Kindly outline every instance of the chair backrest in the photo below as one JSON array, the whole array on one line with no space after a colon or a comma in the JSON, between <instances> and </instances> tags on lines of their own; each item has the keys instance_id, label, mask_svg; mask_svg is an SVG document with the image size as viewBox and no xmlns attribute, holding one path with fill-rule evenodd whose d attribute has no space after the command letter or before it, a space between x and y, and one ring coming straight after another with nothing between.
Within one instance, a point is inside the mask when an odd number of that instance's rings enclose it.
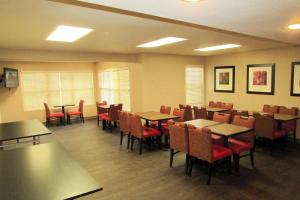
<instances>
[{"instance_id":1,"label":"chair backrest","mask_svg":"<svg viewBox=\"0 0 300 200\"><path fill-rule=\"evenodd\" d=\"M184 109L174 108L173 113L173 115L180 117L179 119L175 119L175 121L183 121Z\"/></svg>"},{"instance_id":2,"label":"chair backrest","mask_svg":"<svg viewBox=\"0 0 300 200\"><path fill-rule=\"evenodd\" d=\"M171 111L171 107L169 106L162 105L160 108L160 113L166 114L170 114Z\"/></svg>"},{"instance_id":3,"label":"chair backrest","mask_svg":"<svg viewBox=\"0 0 300 200\"><path fill-rule=\"evenodd\" d=\"M266 104L263 106L263 112L267 113L274 114L278 113L279 107L280 106L275 105L273 106Z\"/></svg>"},{"instance_id":4,"label":"chair backrest","mask_svg":"<svg viewBox=\"0 0 300 200\"><path fill-rule=\"evenodd\" d=\"M254 128L255 122L255 118L251 116L249 117L242 116L238 115L235 115L233 118L232 124L238 125L239 126L243 126L249 128ZM251 143L253 148L255 139L254 131L249 131L251 132L244 133L237 136L234 138L238 138L236 139L247 141Z\"/></svg>"},{"instance_id":5,"label":"chair backrest","mask_svg":"<svg viewBox=\"0 0 300 200\"><path fill-rule=\"evenodd\" d=\"M275 120L274 121L274 116L270 115L261 115L256 113L255 115L254 113L255 121L255 125L254 127L255 131L255 135L259 137L271 139L275 139L274 134L277 128L277 124Z\"/></svg>"},{"instance_id":6,"label":"chair backrest","mask_svg":"<svg viewBox=\"0 0 300 200\"><path fill-rule=\"evenodd\" d=\"M233 109L233 104L231 103L226 103L222 102L220 108L229 109Z\"/></svg>"},{"instance_id":7,"label":"chair backrest","mask_svg":"<svg viewBox=\"0 0 300 200\"><path fill-rule=\"evenodd\" d=\"M225 123L229 123L230 122L230 118L231 114L225 113L214 112L213 117L213 121Z\"/></svg>"},{"instance_id":8,"label":"chair backrest","mask_svg":"<svg viewBox=\"0 0 300 200\"><path fill-rule=\"evenodd\" d=\"M107 101L103 100L105 101L99 102L101 101L97 102L96 101L97 113L98 114L106 113L108 111L105 109L101 109L99 106L107 105Z\"/></svg>"},{"instance_id":9,"label":"chair backrest","mask_svg":"<svg viewBox=\"0 0 300 200\"><path fill-rule=\"evenodd\" d=\"M118 110L118 113L120 125L120 129L122 132L127 134L130 133L130 122L129 113L125 111Z\"/></svg>"},{"instance_id":10,"label":"chair backrest","mask_svg":"<svg viewBox=\"0 0 300 200\"><path fill-rule=\"evenodd\" d=\"M193 107L194 113L194 118L197 119L208 119L206 108L204 107L198 108L200 107L195 106Z\"/></svg>"},{"instance_id":11,"label":"chair backrest","mask_svg":"<svg viewBox=\"0 0 300 200\"><path fill-rule=\"evenodd\" d=\"M186 105L182 104L179 104L179 109L185 109Z\"/></svg>"},{"instance_id":12,"label":"chair backrest","mask_svg":"<svg viewBox=\"0 0 300 200\"><path fill-rule=\"evenodd\" d=\"M124 118L125 114L124 116L125 111L122 111L118 110L119 123L120 131L122 131L123 133L124 129L124 125L125 123Z\"/></svg>"},{"instance_id":13,"label":"chair backrest","mask_svg":"<svg viewBox=\"0 0 300 200\"><path fill-rule=\"evenodd\" d=\"M188 153L188 137L186 124L182 123L177 123L173 125L170 125L169 128L170 144L170 148L181 152Z\"/></svg>"},{"instance_id":14,"label":"chair backrest","mask_svg":"<svg viewBox=\"0 0 300 200\"><path fill-rule=\"evenodd\" d=\"M184 108L183 121L186 121L193 120L193 116L192 109L190 105L186 105L185 110Z\"/></svg>"},{"instance_id":15,"label":"chair backrest","mask_svg":"<svg viewBox=\"0 0 300 200\"><path fill-rule=\"evenodd\" d=\"M118 113L119 110L122 111L122 104L115 105L113 104L111 105L110 106L109 112L108 114L111 121L117 121L119 120Z\"/></svg>"},{"instance_id":16,"label":"chair backrest","mask_svg":"<svg viewBox=\"0 0 300 200\"><path fill-rule=\"evenodd\" d=\"M143 136L143 126L141 120L141 119L138 115L132 114L130 116L130 129L131 135L132 135L138 138L142 138Z\"/></svg>"},{"instance_id":17,"label":"chair backrest","mask_svg":"<svg viewBox=\"0 0 300 200\"><path fill-rule=\"evenodd\" d=\"M209 107L217 107L217 103L213 101L209 101Z\"/></svg>"},{"instance_id":18,"label":"chair backrest","mask_svg":"<svg viewBox=\"0 0 300 200\"><path fill-rule=\"evenodd\" d=\"M80 100L79 103L78 111L82 113L83 113L83 110L84 100Z\"/></svg>"},{"instance_id":19,"label":"chair backrest","mask_svg":"<svg viewBox=\"0 0 300 200\"><path fill-rule=\"evenodd\" d=\"M284 106L280 106L279 109L279 113L282 114L291 115L295 116L298 115L298 109L299 108L295 107L288 108Z\"/></svg>"},{"instance_id":20,"label":"chair backrest","mask_svg":"<svg viewBox=\"0 0 300 200\"><path fill-rule=\"evenodd\" d=\"M44 102L44 106L45 110L46 118L51 114L51 112L47 102Z\"/></svg>"},{"instance_id":21,"label":"chair backrest","mask_svg":"<svg viewBox=\"0 0 300 200\"><path fill-rule=\"evenodd\" d=\"M206 128L205 127L200 129L190 125L188 125L188 129L189 147L189 154L192 156L211 163L213 160L213 154L212 141L210 129Z\"/></svg>"}]
</instances>

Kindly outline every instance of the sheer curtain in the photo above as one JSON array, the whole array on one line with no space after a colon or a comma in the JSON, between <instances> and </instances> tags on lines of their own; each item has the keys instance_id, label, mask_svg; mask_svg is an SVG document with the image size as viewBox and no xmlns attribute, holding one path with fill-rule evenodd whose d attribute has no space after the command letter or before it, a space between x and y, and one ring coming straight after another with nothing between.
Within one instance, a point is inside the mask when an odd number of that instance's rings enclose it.
<instances>
[{"instance_id":1,"label":"sheer curtain","mask_svg":"<svg viewBox=\"0 0 300 200\"><path fill-rule=\"evenodd\" d=\"M186 67L185 72L185 78L186 98L186 104L195 105L204 105L204 72L203 67L197 66L198 67L192 66L188 67Z\"/></svg>"}]
</instances>

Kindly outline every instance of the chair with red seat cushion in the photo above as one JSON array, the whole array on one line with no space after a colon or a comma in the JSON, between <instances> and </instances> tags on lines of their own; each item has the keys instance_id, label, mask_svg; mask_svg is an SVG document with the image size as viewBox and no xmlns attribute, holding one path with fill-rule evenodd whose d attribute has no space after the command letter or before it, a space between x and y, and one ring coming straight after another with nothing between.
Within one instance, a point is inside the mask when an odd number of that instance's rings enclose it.
<instances>
[{"instance_id":1,"label":"chair with red seat cushion","mask_svg":"<svg viewBox=\"0 0 300 200\"><path fill-rule=\"evenodd\" d=\"M231 103L227 103L221 102L220 108L229 109L233 109L233 104Z\"/></svg>"},{"instance_id":2,"label":"chair with red seat cushion","mask_svg":"<svg viewBox=\"0 0 300 200\"><path fill-rule=\"evenodd\" d=\"M203 107L199 108L198 106L194 106L193 108L194 112L194 118L197 119L208 119L207 111L205 107Z\"/></svg>"},{"instance_id":3,"label":"chair with red seat cushion","mask_svg":"<svg viewBox=\"0 0 300 200\"><path fill-rule=\"evenodd\" d=\"M122 111L122 104L118 104L116 105L112 104L110 106L108 114L104 113L105 114L100 114L99 116L102 121L103 130L104 129L106 129L107 125L110 130L111 133L115 126L116 127L117 127L117 123L119 120L118 112L119 110Z\"/></svg>"},{"instance_id":4,"label":"chair with red seat cushion","mask_svg":"<svg viewBox=\"0 0 300 200\"><path fill-rule=\"evenodd\" d=\"M96 102L97 114L97 124L99 127L100 123L100 119L101 119L100 115L102 114L106 114L108 115L107 109L104 109L100 107L103 106L107 105L107 101L103 100L105 101L102 101Z\"/></svg>"},{"instance_id":5,"label":"chair with red seat cushion","mask_svg":"<svg viewBox=\"0 0 300 200\"><path fill-rule=\"evenodd\" d=\"M227 163L228 170L230 170L230 158L232 154L232 151L228 148L219 145L213 144L212 138L211 136L211 132L209 128L202 128L200 129L190 125L188 125L189 150L189 153L191 157L190 159L189 168L189 172L188 172L191 176L194 159L199 159L208 163L208 167L209 171L208 175L207 184L210 184L211 175L212 171L212 168L215 162L222 159L226 159Z\"/></svg>"},{"instance_id":6,"label":"chair with red seat cushion","mask_svg":"<svg viewBox=\"0 0 300 200\"><path fill-rule=\"evenodd\" d=\"M271 148L270 153L272 156L274 145L274 141L278 139L281 139L284 143L284 139L286 135L286 134L285 130L281 129L278 129L278 123L275 119L274 121L274 115L261 115L257 113L254 115L255 119L255 136L261 138L271 140Z\"/></svg>"},{"instance_id":7,"label":"chair with red seat cushion","mask_svg":"<svg viewBox=\"0 0 300 200\"><path fill-rule=\"evenodd\" d=\"M186 105L184 109L183 117L183 121L188 121L193 120L193 116L192 107L190 105Z\"/></svg>"},{"instance_id":8,"label":"chair with red seat cushion","mask_svg":"<svg viewBox=\"0 0 300 200\"><path fill-rule=\"evenodd\" d=\"M169 125L172 125L176 123L174 122L183 122L184 109L174 108L173 113L171 113L175 116L177 116L180 118L176 119L172 119L167 121L167 123L162 123L162 131L164 135L168 136L169 134L169 128L168 130Z\"/></svg>"},{"instance_id":9,"label":"chair with red seat cushion","mask_svg":"<svg viewBox=\"0 0 300 200\"><path fill-rule=\"evenodd\" d=\"M79 117L79 119L80 119L82 123L84 123L83 110L84 100L80 100L79 103L78 111L73 111L67 112L67 123L70 124L71 122L71 117L74 116Z\"/></svg>"},{"instance_id":10,"label":"chair with red seat cushion","mask_svg":"<svg viewBox=\"0 0 300 200\"><path fill-rule=\"evenodd\" d=\"M61 124L65 124L65 117L64 113L58 112L52 113L49 107L48 103L44 102L45 113L46 117L46 126L49 126L50 125L50 121L53 119L59 119Z\"/></svg>"},{"instance_id":11,"label":"chair with red seat cushion","mask_svg":"<svg viewBox=\"0 0 300 200\"><path fill-rule=\"evenodd\" d=\"M223 113L215 112L214 111L213 118L212 120L218 122L225 123L229 123L230 121L230 119L231 115L227 113ZM217 142L222 142L223 144L224 138L221 136L217 136L219 135L212 134L212 138L215 144Z\"/></svg>"},{"instance_id":12,"label":"chair with red seat cushion","mask_svg":"<svg viewBox=\"0 0 300 200\"><path fill-rule=\"evenodd\" d=\"M146 140L154 137L161 137L161 133L159 130L149 127L143 126L142 123L141 118L137 115L132 114L130 117L130 124L131 142L131 150L133 149L134 141L136 138L139 142L139 146L140 146L139 150L139 154L142 154L143 142L147 141ZM159 139L159 141L161 141L160 138Z\"/></svg>"},{"instance_id":13,"label":"chair with red seat cushion","mask_svg":"<svg viewBox=\"0 0 300 200\"><path fill-rule=\"evenodd\" d=\"M290 121L282 122L282 127L287 133L287 134L291 133L293 136L294 143L296 143L296 132L297 120L292 120ZM298 108L296 107L288 108L284 106L280 106L279 109L279 114L284 114L288 115L297 116L298 114Z\"/></svg>"},{"instance_id":14,"label":"chair with red seat cushion","mask_svg":"<svg viewBox=\"0 0 300 200\"><path fill-rule=\"evenodd\" d=\"M130 141L130 116L131 114L125 111L122 111L118 110L118 113L120 125L120 134L121 132L120 139L120 145L122 145L123 137L125 135L127 135L128 139L127 144L127 149L129 149Z\"/></svg>"},{"instance_id":15,"label":"chair with red seat cushion","mask_svg":"<svg viewBox=\"0 0 300 200\"><path fill-rule=\"evenodd\" d=\"M189 158L188 147L188 141L187 128L186 124L182 123L178 123L169 126L170 144L170 167L172 167L174 155L180 152L182 152L186 154L185 169L185 173L187 174Z\"/></svg>"},{"instance_id":16,"label":"chair with red seat cushion","mask_svg":"<svg viewBox=\"0 0 300 200\"><path fill-rule=\"evenodd\" d=\"M165 114L170 114L171 110L171 107L169 106L162 105L160 108L160 113ZM150 124L148 125L153 126L157 127L158 126L158 122L156 121L150 121ZM164 123L167 123L167 120L163 120L160 122Z\"/></svg>"},{"instance_id":17,"label":"chair with red seat cushion","mask_svg":"<svg viewBox=\"0 0 300 200\"><path fill-rule=\"evenodd\" d=\"M278 113L279 109L279 106L275 105L273 106L266 104L263 106L263 112L271 114L275 114Z\"/></svg>"},{"instance_id":18,"label":"chair with red seat cushion","mask_svg":"<svg viewBox=\"0 0 300 200\"><path fill-rule=\"evenodd\" d=\"M251 165L254 166L254 141L255 137L253 131L252 131L237 136L229 139L229 148L232 150L235 163L235 169L238 174L239 170L239 162L240 158L246 156L246 155L240 156L244 152L250 151L250 155ZM238 115L235 115L233 119L233 124L235 125L242 126L253 129L254 127L255 122L255 118L253 117L246 117Z\"/></svg>"}]
</instances>

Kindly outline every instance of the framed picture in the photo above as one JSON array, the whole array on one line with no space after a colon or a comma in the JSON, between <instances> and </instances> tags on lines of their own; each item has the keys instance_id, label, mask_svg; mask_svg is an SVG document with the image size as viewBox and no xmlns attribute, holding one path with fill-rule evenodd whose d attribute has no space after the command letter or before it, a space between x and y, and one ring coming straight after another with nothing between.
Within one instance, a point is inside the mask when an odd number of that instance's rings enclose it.
<instances>
[{"instance_id":1,"label":"framed picture","mask_svg":"<svg viewBox=\"0 0 300 200\"><path fill-rule=\"evenodd\" d=\"M217 92L227 92L234 93L235 85L235 66L220 66L214 68L214 91Z\"/></svg>"},{"instance_id":2,"label":"framed picture","mask_svg":"<svg viewBox=\"0 0 300 200\"><path fill-rule=\"evenodd\" d=\"M255 64L247 65L247 93L254 94L259 94L274 95L275 77L275 63L271 63L269 64Z\"/></svg>"},{"instance_id":3,"label":"framed picture","mask_svg":"<svg viewBox=\"0 0 300 200\"><path fill-rule=\"evenodd\" d=\"M293 96L300 96L300 62L294 62L292 63L291 80L291 88L290 95Z\"/></svg>"}]
</instances>

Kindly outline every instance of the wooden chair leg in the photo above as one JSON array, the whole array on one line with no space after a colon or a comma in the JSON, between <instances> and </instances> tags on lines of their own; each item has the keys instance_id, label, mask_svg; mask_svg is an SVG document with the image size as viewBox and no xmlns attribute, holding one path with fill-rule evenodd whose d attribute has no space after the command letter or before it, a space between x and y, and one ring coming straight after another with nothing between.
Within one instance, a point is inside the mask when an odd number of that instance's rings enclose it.
<instances>
[{"instance_id":1,"label":"wooden chair leg","mask_svg":"<svg viewBox=\"0 0 300 200\"><path fill-rule=\"evenodd\" d=\"M143 143L142 139L139 139L139 147L140 145L139 149L139 153L141 156L142 153Z\"/></svg>"},{"instance_id":2,"label":"wooden chair leg","mask_svg":"<svg viewBox=\"0 0 300 200\"><path fill-rule=\"evenodd\" d=\"M293 135L294 143L295 145L297 143L296 138L296 131L293 131Z\"/></svg>"},{"instance_id":3,"label":"wooden chair leg","mask_svg":"<svg viewBox=\"0 0 300 200\"><path fill-rule=\"evenodd\" d=\"M82 113L81 115L83 124L85 121Z\"/></svg>"},{"instance_id":4,"label":"wooden chair leg","mask_svg":"<svg viewBox=\"0 0 300 200\"><path fill-rule=\"evenodd\" d=\"M185 168L185 174L188 174L189 161L190 157L187 153L186 155Z\"/></svg>"},{"instance_id":5,"label":"wooden chair leg","mask_svg":"<svg viewBox=\"0 0 300 200\"><path fill-rule=\"evenodd\" d=\"M174 153L174 149L170 149L170 169L172 166Z\"/></svg>"},{"instance_id":6,"label":"wooden chair leg","mask_svg":"<svg viewBox=\"0 0 300 200\"><path fill-rule=\"evenodd\" d=\"M188 175L191 176L192 174L192 169L194 161L194 158L192 157L191 156L189 160L189 164Z\"/></svg>"},{"instance_id":7,"label":"wooden chair leg","mask_svg":"<svg viewBox=\"0 0 300 200\"><path fill-rule=\"evenodd\" d=\"M251 163L252 167L254 167L254 149L253 147L250 151L250 155Z\"/></svg>"},{"instance_id":8,"label":"wooden chair leg","mask_svg":"<svg viewBox=\"0 0 300 200\"><path fill-rule=\"evenodd\" d=\"M121 130L120 137L120 145L122 145L123 137L123 132Z\"/></svg>"},{"instance_id":9,"label":"wooden chair leg","mask_svg":"<svg viewBox=\"0 0 300 200\"><path fill-rule=\"evenodd\" d=\"M98 115L97 117L97 124L99 127L100 123L100 119Z\"/></svg>"},{"instance_id":10,"label":"wooden chair leg","mask_svg":"<svg viewBox=\"0 0 300 200\"><path fill-rule=\"evenodd\" d=\"M127 149L129 149L130 142L130 138L131 139L129 134L126 136L128 137L127 142Z\"/></svg>"},{"instance_id":11,"label":"wooden chair leg","mask_svg":"<svg viewBox=\"0 0 300 200\"><path fill-rule=\"evenodd\" d=\"M235 171L238 175L239 173L239 164L240 156L236 154L233 155L235 166Z\"/></svg>"},{"instance_id":12,"label":"wooden chair leg","mask_svg":"<svg viewBox=\"0 0 300 200\"><path fill-rule=\"evenodd\" d=\"M208 163L208 174L207 185L210 185L211 180L212 168L212 163Z\"/></svg>"},{"instance_id":13,"label":"wooden chair leg","mask_svg":"<svg viewBox=\"0 0 300 200\"><path fill-rule=\"evenodd\" d=\"M133 149L134 141L134 137L132 135L131 137L131 152Z\"/></svg>"}]
</instances>

